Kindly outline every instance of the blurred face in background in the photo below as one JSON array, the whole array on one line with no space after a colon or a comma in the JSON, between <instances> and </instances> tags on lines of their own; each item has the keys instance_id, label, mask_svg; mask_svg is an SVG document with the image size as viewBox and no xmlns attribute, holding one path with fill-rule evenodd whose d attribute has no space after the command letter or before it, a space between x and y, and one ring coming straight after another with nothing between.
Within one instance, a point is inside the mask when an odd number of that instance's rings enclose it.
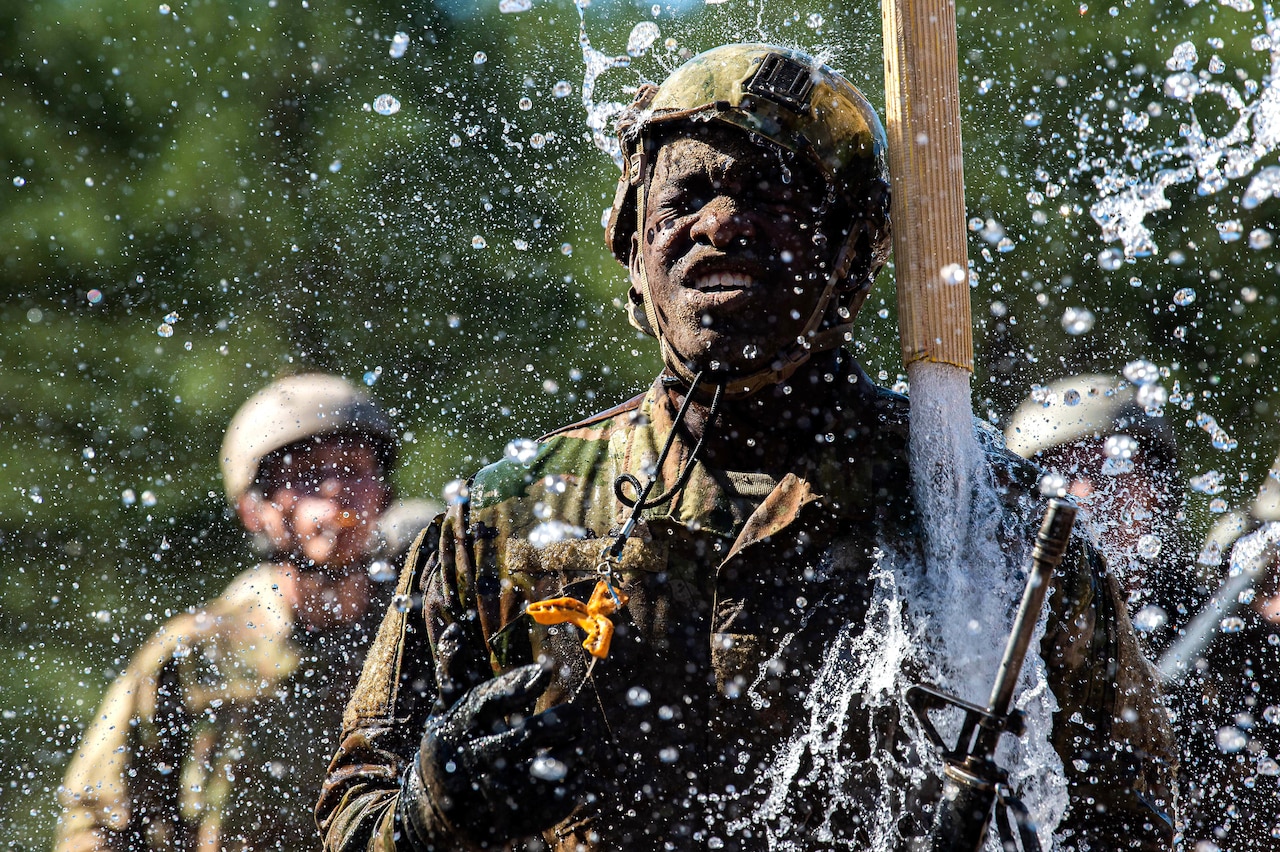
<instances>
[{"instance_id":1,"label":"blurred face in background","mask_svg":"<svg viewBox=\"0 0 1280 852\"><path fill-rule=\"evenodd\" d=\"M328 436L313 441L296 444L269 456L261 467L257 490L244 498L250 503L241 513L248 529L266 538L277 561L288 561L303 569L320 571L338 577L366 564L372 544L371 533L390 500L391 491L376 450L356 437Z\"/></svg>"},{"instance_id":2,"label":"blurred face in background","mask_svg":"<svg viewBox=\"0 0 1280 852\"><path fill-rule=\"evenodd\" d=\"M1043 451L1035 457L1045 470L1059 474L1067 480L1066 490L1088 514L1090 525L1108 562L1122 572L1125 566L1141 559L1155 561L1159 555L1151 550L1158 543L1161 548L1172 548L1177 490L1165 465L1153 457L1134 439L1126 435L1113 435L1106 438L1089 438ZM1133 591L1135 577L1122 577Z\"/></svg>"}]
</instances>

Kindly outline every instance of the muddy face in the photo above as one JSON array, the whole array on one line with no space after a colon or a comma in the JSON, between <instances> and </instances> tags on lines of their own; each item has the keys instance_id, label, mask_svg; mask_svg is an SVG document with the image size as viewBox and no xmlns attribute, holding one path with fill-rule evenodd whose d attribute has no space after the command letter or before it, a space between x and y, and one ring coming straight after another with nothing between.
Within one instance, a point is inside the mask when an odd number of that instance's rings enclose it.
<instances>
[{"instance_id":1,"label":"muddy face","mask_svg":"<svg viewBox=\"0 0 1280 852\"><path fill-rule=\"evenodd\" d=\"M708 123L700 134L676 137L659 147L645 205L644 232L633 241L632 280L638 286L641 263L648 283L651 306L663 338L689 367L751 372L767 366L799 337L822 295L828 275L827 261L833 250L821 226L824 183L814 167L769 143L754 141L740 130Z\"/></svg>"}]
</instances>

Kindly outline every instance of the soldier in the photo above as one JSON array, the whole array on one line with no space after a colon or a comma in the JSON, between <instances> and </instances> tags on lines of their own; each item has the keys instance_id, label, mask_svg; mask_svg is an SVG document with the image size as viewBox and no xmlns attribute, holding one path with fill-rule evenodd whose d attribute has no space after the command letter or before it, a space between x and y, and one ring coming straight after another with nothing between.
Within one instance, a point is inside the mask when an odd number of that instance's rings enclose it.
<instances>
[{"instance_id":1,"label":"soldier","mask_svg":"<svg viewBox=\"0 0 1280 852\"><path fill-rule=\"evenodd\" d=\"M1179 620L1178 609L1190 603L1190 580L1178 526L1184 491L1178 468L1178 448L1172 426L1163 415L1140 404L1137 386L1107 375L1087 374L1057 380L1033 391L1009 418L1004 431L1008 449L1062 478L1062 486L1086 511L1086 520L1109 565L1117 575L1138 628L1159 644L1168 622Z\"/></svg>"},{"instance_id":2,"label":"soldier","mask_svg":"<svg viewBox=\"0 0 1280 852\"><path fill-rule=\"evenodd\" d=\"M843 346L890 245L884 131L866 99L840 75L799 51L765 45L728 45L694 57L657 86L645 85L618 125L626 161L607 230L608 245L629 271L631 320L659 341L665 368L647 393L544 438L531 456L504 460L477 473L464 500L424 534L405 562L398 592L416 603L389 612L344 717L344 734L316 813L329 850L539 848L578 850L907 848L928 833L936 790L900 689L940 657L953 662L981 643L965 632L983 613L964 614L949 648L929 605L946 608L945 595L916 594L917 583L968 588L964 577L926 578L919 566L922 530L909 493L906 399L875 386ZM1060 709L1042 732L1044 789L1062 791L1057 836L1070 848L1165 848L1170 836L1169 740L1154 705L1151 678L1103 565L1077 539L1056 582L1039 671ZM979 501L990 544L1024 555L1033 533L1035 471L982 435L994 485Z\"/></svg>"},{"instance_id":3,"label":"soldier","mask_svg":"<svg viewBox=\"0 0 1280 852\"><path fill-rule=\"evenodd\" d=\"M306 849L318 846L311 809L333 746L330 739L389 595L374 597L369 568L374 528L392 498L391 475L399 444L387 415L360 390L335 376L306 374L280 380L254 394L231 419L221 453L222 480L231 506L265 553L264 561L239 575L219 597L169 620L144 644L112 687L83 737L58 794L64 809L55 847L66 852L95 849L218 850Z\"/></svg>"},{"instance_id":4,"label":"soldier","mask_svg":"<svg viewBox=\"0 0 1280 852\"><path fill-rule=\"evenodd\" d=\"M1175 686L1176 727L1182 749L1181 788L1186 805L1184 835L1188 848L1259 852L1275 849L1280 838L1280 683L1280 461L1278 457L1248 509L1224 514L1210 534L1200 555L1203 584L1214 593L1182 631L1178 640L1161 659L1160 669Z\"/></svg>"}]
</instances>

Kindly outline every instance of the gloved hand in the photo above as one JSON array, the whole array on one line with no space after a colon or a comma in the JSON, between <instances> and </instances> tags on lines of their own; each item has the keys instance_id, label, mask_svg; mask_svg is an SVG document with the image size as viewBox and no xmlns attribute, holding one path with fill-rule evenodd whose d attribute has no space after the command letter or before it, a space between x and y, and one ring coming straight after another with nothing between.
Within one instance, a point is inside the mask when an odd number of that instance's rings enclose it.
<instances>
[{"instance_id":1,"label":"gloved hand","mask_svg":"<svg viewBox=\"0 0 1280 852\"><path fill-rule=\"evenodd\" d=\"M453 624L442 636L438 646L443 704L460 692L460 696L428 720L415 763L406 776L400 809L405 829L420 848L431 848L446 837L484 848L538 833L564 819L575 808L583 787L583 765L590 762L595 740L585 728L585 713L574 705L561 705L533 715L533 705L552 679L550 669L532 663L465 690L449 670L455 658L461 629Z\"/></svg>"}]
</instances>

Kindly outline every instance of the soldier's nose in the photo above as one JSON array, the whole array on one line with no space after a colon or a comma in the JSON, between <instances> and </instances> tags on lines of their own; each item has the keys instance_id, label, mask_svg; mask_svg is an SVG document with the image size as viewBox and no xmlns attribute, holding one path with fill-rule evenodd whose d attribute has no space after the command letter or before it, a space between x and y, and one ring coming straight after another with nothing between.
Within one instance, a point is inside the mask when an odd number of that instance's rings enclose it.
<instances>
[{"instance_id":1,"label":"soldier's nose","mask_svg":"<svg viewBox=\"0 0 1280 852\"><path fill-rule=\"evenodd\" d=\"M695 241L704 241L718 248L725 248L736 242L744 246L756 237L756 229L751 216L744 213L736 202L729 199L718 199L705 206L691 230L691 235Z\"/></svg>"}]
</instances>

